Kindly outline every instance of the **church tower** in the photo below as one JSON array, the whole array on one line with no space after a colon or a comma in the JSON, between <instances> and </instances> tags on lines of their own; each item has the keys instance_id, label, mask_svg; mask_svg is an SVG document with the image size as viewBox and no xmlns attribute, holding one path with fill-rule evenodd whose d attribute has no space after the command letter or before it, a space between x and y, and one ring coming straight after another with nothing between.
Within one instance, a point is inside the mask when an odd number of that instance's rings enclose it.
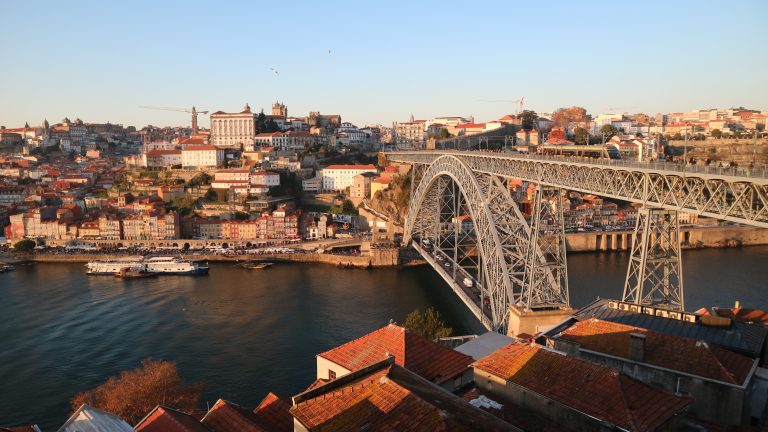
<instances>
[{"instance_id":1,"label":"church tower","mask_svg":"<svg viewBox=\"0 0 768 432\"><path fill-rule=\"evenodd\" d=\"M287 119L287 109L286 105L278 101L277 101L273 104L272 109L272 115L275 116L286 117Z\"/></svg>"}]
</instances>

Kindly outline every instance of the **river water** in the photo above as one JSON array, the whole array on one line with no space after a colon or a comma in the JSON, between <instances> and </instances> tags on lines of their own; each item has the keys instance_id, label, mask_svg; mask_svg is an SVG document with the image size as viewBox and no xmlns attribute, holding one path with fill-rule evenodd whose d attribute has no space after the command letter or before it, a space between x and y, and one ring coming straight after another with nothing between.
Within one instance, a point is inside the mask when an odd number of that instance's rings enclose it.
<instances>
[{"instance_id":1,"label":"river water","mask_svg":"<svg viewBox=\"0 0 768 432\"><path fill-rule=\"evenodd\" d=\"M184 380L206 382L204 402L212 405L219 396L245 406L255 406L269 390L288 396L301 392L315 377L315 355L384 325L391 319L401 322L412 309L435 306L458 335L482 331L476 321L436 274L428 267L397 270L346 270L329 266L278 264L266 271L249 271L227 264L214 264L208 277L171 276L127 281L105 276L86 276L83 264L39 264L17 267L16 271L0 276L0 425L37 423L45 430L54 430L64 422L70 410L68 400L79 391L92 388L110 376L139 365L141 358L150 357L176 361ZM768 246L737 249L686 251L684 257L686 304L688 310L714 305L729 306L738 298L745 307L768 308ZM620 298L628 257L625 253L572 254L568 259L572 305L581 307L598 296Z\"/></svg>"}]
</instances>

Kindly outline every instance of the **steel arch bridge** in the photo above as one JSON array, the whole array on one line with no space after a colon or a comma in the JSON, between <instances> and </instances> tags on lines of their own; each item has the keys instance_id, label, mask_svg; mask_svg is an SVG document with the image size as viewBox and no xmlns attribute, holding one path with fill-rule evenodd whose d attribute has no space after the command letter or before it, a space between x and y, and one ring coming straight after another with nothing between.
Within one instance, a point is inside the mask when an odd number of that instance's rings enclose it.
<instances>
[{"instance_id":1,"label":"steel arch bridge","mask_svg":"<svg viewBox=\"0 0 768 432\"><path fill-rule=\"evenodd\" d=\"M405 238L438 272L486 328L502 332L506 328L510 304L530 310L568 307L569 301L562 202L563 190L572 190L643 204L638 217L624 291L624 301L684 309L679 227L677 210L762 227L768 227L768 178L747 176L745 171L713 169L684 170L674 164L578 159L482 152L442 151L402 151L386 153L388 161L411 164L411 196L405 228ZM526 218L512 198L509 185L511 178L536 184L530 217Z\"/></svg>"}]
</instances>

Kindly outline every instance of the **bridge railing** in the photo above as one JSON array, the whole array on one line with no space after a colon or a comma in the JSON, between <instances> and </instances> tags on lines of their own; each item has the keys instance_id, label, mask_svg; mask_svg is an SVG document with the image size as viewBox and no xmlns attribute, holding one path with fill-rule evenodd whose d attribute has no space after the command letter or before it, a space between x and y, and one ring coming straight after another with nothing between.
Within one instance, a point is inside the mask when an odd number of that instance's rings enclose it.
<instances>
[{"instance_id":1,"label":"bridge railing","mask_svg":"<svg viewBox=\"0 0 768 432\"><path fill-rule=\"evenodd\" d=\"M683 176L690 174L702 174L709 175L768 179L768 167L720 167L708 165L681 164L662 161L639 161L608 159L599 159L586 157L570 156L546 155L504 152L445 150L422 150L418 153L449 154L457 154L475 156L485 156L532 160L582 164L607 167L665 171L679 173Z\"/></svg>"}]
</instances>

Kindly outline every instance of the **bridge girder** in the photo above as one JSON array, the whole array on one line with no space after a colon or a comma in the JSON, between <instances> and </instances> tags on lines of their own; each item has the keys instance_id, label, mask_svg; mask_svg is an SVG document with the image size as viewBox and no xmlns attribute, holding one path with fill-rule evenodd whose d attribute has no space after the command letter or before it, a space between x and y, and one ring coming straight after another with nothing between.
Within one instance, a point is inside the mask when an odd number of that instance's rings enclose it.
<instances>
[{"instance_id":1,"label":"bridge girder","mask_svg":"<svg viewBox=\"0 0 768 432\"><path fill-rule=\"evenodd\" d=\"M435 160L424 170L418 169L412 180L415 185L416 177L422 177L413 190L406 221L404 239L407 244L415 237L437 239L440 228L440 215L444 205L442 198L447 187L458 187L469 211L476 237L476 246L480 256L478 264L481 274L478 278L481 291L481 300L478 308L471 308L483 325L492 330L501 331L506 328L510 304L515 304L523 300L525 287L525 263L531 253L541 261L545 259L537 244L531 244L531 230L511 196L506 180L499 176L475 172L457 157L445 156ZM549 275L539 286L556 283L557 279ZM546 287L549 292L561 292L561 287Z\"/></svg>"},{"instance_id":2,"label":"bridge girder","mask_svg":"<svg viewBox=\"0 0 768 432\"><path fill-rule=\"evenodd\" d=\"M517 156L478 152L423 151L419 152L396 152L386 154L389 160L405 163L430 164L440 157L450 155L460 160L477 173L506 178L517 178L546 185L637 203L657 208L687 212L713 218L768 228L768 179L729 175L713 168L711 172L692 172L673 170L669 164L639 163L620 161L577 161L560 158L536 156Z\"/></svg>"}]
</instances>

